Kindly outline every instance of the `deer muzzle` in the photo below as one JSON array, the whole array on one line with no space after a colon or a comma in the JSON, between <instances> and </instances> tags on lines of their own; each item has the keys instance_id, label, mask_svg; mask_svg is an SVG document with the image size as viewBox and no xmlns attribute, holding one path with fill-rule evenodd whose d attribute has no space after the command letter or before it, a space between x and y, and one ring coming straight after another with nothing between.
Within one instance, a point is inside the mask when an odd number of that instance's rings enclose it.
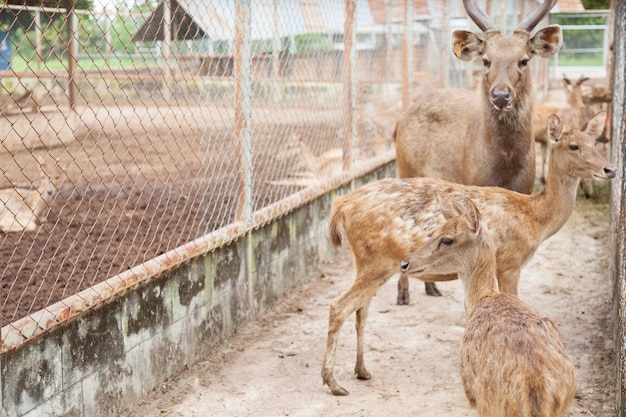
<instances>
[{"instance_id":1,"label":"deer muzzle","mask_svg":"<svg viewBox=\"0 0 626 417\"><path fill-rule=\"evenodd\" d=\"M512 95L509 90L503 89L493 90L490 94L489 99L492 104L499 110L504 111L508 111L512 109L513 105L513 100Z\"/></svg>"},{"instance_id":2,"label":"deer muzzle","mask_svg":"<svg viewBox=\"0 0 626 417\"><path fill-rule=\"evenodd\" d=\"M611 165L603 168L603 172L604 176L598 179L611 179L615 178L617 170L617 168Z\"/></svg>"}]
</instances>

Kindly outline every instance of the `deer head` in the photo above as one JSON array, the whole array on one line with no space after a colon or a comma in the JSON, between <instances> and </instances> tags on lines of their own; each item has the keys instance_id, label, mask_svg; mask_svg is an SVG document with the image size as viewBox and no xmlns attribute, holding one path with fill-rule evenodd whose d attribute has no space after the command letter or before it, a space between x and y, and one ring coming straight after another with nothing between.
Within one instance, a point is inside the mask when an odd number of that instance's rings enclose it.
<instances>
[{"instance_id":1,"label":"deer head","mask_svg":"<svg viewBox=\"0 0 626 417\"><path fill-rule=\"evenodd\" d=\"M481 219L479 211L471 200L466 200L464 206L446 194L437 190L437 198L443 215L446 221L436 233L418 249L410 253L400 264L400 272L416 279L423 275L429 275L429 279L450 274L458 273L468 269L468 262L477 258L480 247L477 243L484 241L487 235L487 226Z\"/></svg>"},{"instance_id":2,"label":"deer head","mask_svg":"<svg viewBox=\"0 0 626 417\"><path fill-rule=\"evenodd\" d=\"M562 152L558 158L550 156L553 164L558 164L558 169L574 177L601 180L611 179L616 176L617 168L609 164L595 146L597 140L602 137L607 112L599 112L583 126L581 130L573 129L563 132L563 126L557 115L552 114L548 120L547 131L553 148L552 152Z\"/></svg>"},{"instance_id":3,"label":"deer head","mask_svg":"<svg viewBox=\"0 0 626 417\"><path fill-rule=\"evenodd\" d=\"M563 83L567 98L567 101L570 106L574 108L580 108L585 107L583 99L582 88L582 84L590 78L583 75L582 74L579 78L575 83L568 79L564 73L563 78Z\"/></svg>"},{"instance_id":4,"label":"deer head","mask_svg":"<svg viewBox=\"0 0 626 417\"><path fill-rule=\"evenodd\" d=\"M464 5L468 15L482 31L482 34L464 30L455 30L452 35L453 39L453 52L460 60L471 61L480 57L484 66L482 85L483 92L490 104L500 111L509 111L513 109L520 96L529 95L531 87L530 75L528 65L529 60L535 56L546 58L551 56L560 49L562 42L561 28L557 25L550 25L538 31L532 38L531 33L534 27L546 16L557 0L546 0L533 12L522 21L510 36L503 36L486 14L471 0L464 0Z\"/></svg>"}]
</instances>

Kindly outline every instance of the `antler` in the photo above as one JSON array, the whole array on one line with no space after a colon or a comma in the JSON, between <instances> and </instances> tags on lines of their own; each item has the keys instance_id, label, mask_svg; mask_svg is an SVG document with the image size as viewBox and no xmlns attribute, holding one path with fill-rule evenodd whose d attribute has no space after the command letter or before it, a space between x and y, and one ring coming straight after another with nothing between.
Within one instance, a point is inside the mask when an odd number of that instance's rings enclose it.
<instances>
[{"instance_id":1,"label":"antler","mask_svg":"<svg viewBox=\"0 0 626 417\"><path fill-rule=\"evenodd\" d=\"M552 7L556 4L557 0L544 0L544 2L533 12L529 15L518 25L518 29L526 31L531 32L536 25L546 16Z\"/></svg>"},{"instance_id":2,"label":"antler","mask_svg":"<svg viewBox=\"0 0 626 417\"><path fill-rule=\"evenodd\" d=\"M482 9L478 6L475 1L467 0L463 0L464 7L468 15L480 29L484 32L489 31L487 30L498 29L495 25Z\"/></svg>"}]
</instances>

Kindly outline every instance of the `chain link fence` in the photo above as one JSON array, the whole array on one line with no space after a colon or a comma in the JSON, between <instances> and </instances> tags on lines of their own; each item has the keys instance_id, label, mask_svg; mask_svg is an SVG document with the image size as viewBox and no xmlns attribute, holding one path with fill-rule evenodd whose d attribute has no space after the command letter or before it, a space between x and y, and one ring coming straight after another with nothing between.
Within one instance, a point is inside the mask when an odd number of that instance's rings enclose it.
<instances>
[{"instance_id":1,"label":"chain link fence","mask_svg":"<svg viewBox=\"0 0 626 417\"><path fill-rule=\"evenodd\" d=\"M0 282L0 325L5 326L193 240L238 221L251 223L251 213L392 151L392 133L400 111L420 89L441 86L471 87L475 83L473 66L454 59L449 52L449 33L456 28L470 28L460 2L336 1L165 0L153 1L58 4L35 7L0 4ZM495 22L509 27L535 6L530 0L510 9L490 1ZM536 62L539 86L548 70Z\"/></svg>"}]
</instances>

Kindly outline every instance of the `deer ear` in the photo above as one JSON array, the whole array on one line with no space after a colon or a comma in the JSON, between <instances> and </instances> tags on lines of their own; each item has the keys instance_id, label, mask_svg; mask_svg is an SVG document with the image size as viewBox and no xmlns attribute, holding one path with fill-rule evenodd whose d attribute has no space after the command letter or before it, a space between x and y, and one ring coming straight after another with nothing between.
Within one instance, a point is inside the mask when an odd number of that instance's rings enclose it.
<instances>
[{"instance_id":1,"label":"deer ear","mask_svg":"<svg viewBox=\"0 0 626 417\"><path fill-rule=\"evenodd\" d=\"M561 48L562 42L562 32L560 26L556 25L550 25L538 31L529 41L530 52L534 55L538 55L543 58L547 58L551 56Z\"/></svg>"},{"instance_id":2,"label":"deer ear","mask_svg":"<svg viewBox=\"0 0 626 417\"><path fill-rule=\"evenodd\" d=\"M462 30L455 30L452 34L452 50L456 57L464 61L472 61L480 56L484 53L485 42L476 34L470 31Z\"/></svg>"},{"instance_id":3,"label":"deer ear","mask_svg":"<svg viewBox=\"0 0 626 417\"><path fill-rule=\"evenodd\" d=\"M588 135L597 138L601 137L604 131L605 124L606 118L606 111L602 111L598 113L589 121L583 131Z\"/></svg>"},{"instance_id":4,"label":"deer ear","mask_svg":"<svg viewBox=\"0 0 626 417\"><path fill-rule=\"evenodd\" d=\"M443 216L448 220L457 216L464 214L465 210L462 205L448 195L440 191L437 191L437 197Z\"/></svg>"},{"instance_id":5,"label":"deer ear","mask_svg":"<svg viewBox=\"0 0 626 417\"><path fill-rule=\"evenodd\" d=\"M561 121L557 115L551 114L549 117L547 125L547 132L548 136L552 142L557 142L560 140L562 133L562 125Z\"/></svg>"},{"instance_id":6,"label":"deer ear","mask_svg":"<svg viewBox=\"0 0 626 417\"><path fill-rule=\"evenodd\" d=\"M487 227L485 223L481 219L480 213L475 205L471 199L467 199L465 203L465 212L473 231L479 236L485 236L487 232Z\"/></svg>"}]
</instances>

